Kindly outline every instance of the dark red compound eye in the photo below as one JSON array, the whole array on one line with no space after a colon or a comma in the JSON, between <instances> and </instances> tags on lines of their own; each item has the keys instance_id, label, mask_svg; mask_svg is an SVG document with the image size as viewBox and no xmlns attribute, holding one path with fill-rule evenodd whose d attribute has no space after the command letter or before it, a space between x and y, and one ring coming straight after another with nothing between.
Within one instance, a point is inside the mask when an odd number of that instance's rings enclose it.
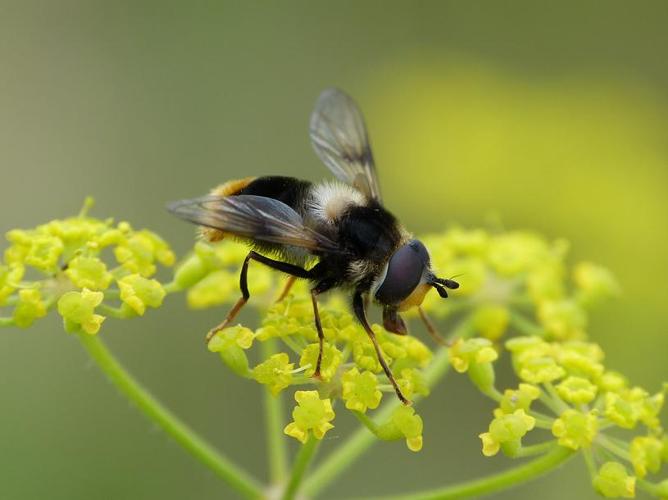
<instances>
[{"instance_id":1,"label":"dark red compound eye","mask_svg":"<svg viewBox=\"0 0 668 500\"><path fill-rule=\"evenodd\" d=\"M376 293L376 299L384 304L393 305L398 304L410 295L420 282L425 270L429 265L429 255L424 245L419 240L411 240L410 242L397 250L392 256L388 264L387 273L384 280Z\"/></svg>"}]
</instances>

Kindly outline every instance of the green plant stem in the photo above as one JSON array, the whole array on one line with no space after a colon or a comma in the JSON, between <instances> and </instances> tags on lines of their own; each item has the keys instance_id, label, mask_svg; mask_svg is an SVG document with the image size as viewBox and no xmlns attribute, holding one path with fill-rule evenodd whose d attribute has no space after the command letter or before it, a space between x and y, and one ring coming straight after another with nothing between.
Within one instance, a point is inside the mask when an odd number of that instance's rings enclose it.
<instances>
[{"instance_id":1,"label":"green plant stem","mask_svg":"<svg viewBox=\"0 0 668 500\"><path fill-rule=\"evenodd\" d=\"M99 311L108 316L120 319L128 318L128 314L120 307L114 307L107 304L101 303L98 307Z\"/></svg>"},{"instance_id":2,"label":"green plant stem","mask_svg":"<svg viewBox=\"0 0 668 500\"><path fill-rule=\"evenodd\" d=\"M545 337L546 333L544 329L528 318L522 314L515 310L512 310L510 318L512 325L521 333L527 335Z\"/></svg>"},{"instance_id":3,"label":"green plant stem","mask_svg":"<svg viewBox=\"0 0 668 500\"><path fill-rule=\"evenodd\" d=\"M127 398L136 404L141 411L150 419L156 423L197 459L212 470L222 479L246 498L256 499L262 498L263 494L261 487L257 481L211 446L161 404L128 373L97 336L80 334L79 339L98 366Z\"/></svg>"},{"instance_id":4,"label":"green plant stem","mask_svg":"<svg viewBox=\"0 0 668 500\"><path fill-rule=\"evenodd\" d=\"M552 451L521 465L496 474L474 480L452 485L439 489L394 496L383 496L383 500L447 500L465 498L478 498L483 495L495 493L532 480L556 468L575 455L574 451L557 445Z\"/></svg>"},{"instance_id":5,"label":"green plant stem","mask_svg":"<svg viewBox=\"0 0 668 500\"><path fill-rule=\"evenodd\" d=\"M372 433L377 436L378 434L378 424L365 414L359 411L352 411L353 415Z\"/></svg>"},{"instance_id":6,"label":"green plant stem","mask_svg":"<svg viewBox=\"0 0 668 500\"><path fill-rule=\"evenodd\" d=\"M566 410L570 408L561 398L557 392L555 386L550 382L545 382L543 385L551 397L559 411L556 415L560 415Z\"/></svg>"},{"instance_id":7,"label":"green plant stem","mask_svg":"<svg viewBox=\"0 0 668 500\"><path fill-rule=\"evenodd\" d=\"M314 497L328 485L345 470L354 464L355 460L377 441L376 437L369 430L365 423L365 427L359 429L340 446L329 455L314 471L305 482L303 489L307 496ZM448 371L450 367L447 348L440 348L425 371L425 380L428 387L433 387ZM376 425L380 425L389 419L394 411L401 404L398 399L394 398L382 406L373 420ZM467 317L459 323L448 339L467 338L473 334L472 321ZM415 395L413 402L416 403L421 399L421 395Z\"/></svg>"},{"instance_id":8,"label":"green plant stem","mask_svg":"<svg viewBox=\"0 0 668 500\"><path fill-rule=\"evenodd\" d=\"M295 458L289 481L281 500L293 500L301 484L304 474L306 471L315 454L320 440L316 439L314 436L310 435L305 443L300 449Z\"/></svg>"},{"instance_id":9,"label":"green plant stem","mask_svg":"<svg viewBox=\"0 0 668 500\"><path fill-rule=\"evenodd\" d=\"M583 448L583 454L584 460L586 465L591 479L593 480L597 473L597 469L595 460L591 448Z\"/></svg>"},{"instance_id":10,"label":"green plant stem","mask_svg":"<svg viewBox=\"0 0 668 500\"><path fill-rule=\"evenodd\" d=\"M659 485L650 482L644 479L637 478L636 483L638 487L650 495L656 497L660 497L664 492Z\"/></svg>"},{"instance_id":11,"label":"green plant stem","mask_svg":"<svg viewBox=\"0 0 668 500\"><path fill-rule=\"evenodd\" d=\"M535 426L538 428L546 430L551 430L553 426L553 421L546 419L533 415L533 411L532 413L530 410L529 415L534 417L535 419Z\"/></svg>"},{"instance_id":12,"label":"green plant stem","mask_svg":"<svg viewBox=\"0 0 668 500\"><path fill-rule=\"evenodd\" d=\"M630 454L628 450L620 446L613 442L604 435L603 434L599 434L596 439L598 443L611 452L621 458L627 461L631 462Z\"/></svg>"},{"instance_id":13,"label":"green plant stem","mask_svg":"<svg viewBox=\"0 0 668 500\"><path fill-rule=\"evenodd\" d=\"M517 458L534 456L546 453L553 450L558 444L554 441L549 441L541 443L535 444L533 445L523 446L518 450L513 458Z\"/></svg>"},{"instance_id":14,"label":"green plant stem","mask_svg":"<svg viewBox=\"0 0 668 500\"><path fill-rule=\"evenodd\" d=\"M285 479L287 472L287 455L286 442L284 438L283 427L283 413L284 409L281 392L274 397L269 390L265 388L264 393L265 422L267 438L270 479L273 484L282 484ZM261 343L263 360L269 358L276 350L276 339L269 339Z\"/></svg>"},{"instance_id":15,"label":"green plant stem","mask_svg":"<svg viewBox=\"0 0 668 500\"><path fill-rule=\"evenodd\" d=\"M0 326L13 326L15 323L13 318L9 317L0 317Z\"/></svg>"}]
</instances>

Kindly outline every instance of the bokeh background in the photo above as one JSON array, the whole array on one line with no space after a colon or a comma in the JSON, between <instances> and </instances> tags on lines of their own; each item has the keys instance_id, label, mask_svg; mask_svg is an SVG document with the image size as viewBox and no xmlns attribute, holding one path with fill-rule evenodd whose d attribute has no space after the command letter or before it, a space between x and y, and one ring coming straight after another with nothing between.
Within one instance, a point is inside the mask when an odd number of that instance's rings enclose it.
<instances>
[{"instance_id":1,"label":"bokeh background","mask_svg":"<svg viewBox=\"0 0 668 500\"><path fill-rule=\"evenodd\" d=\"M590 259L613 268L624 288L623 296L594 313L589 333L607 350L608 364L654 390L668 377L668 234L668 3L612 1L414 2L367 1L297 2L0 1L0 232L75 213L87 193L96 196L96 215L117 217L160 232L182 255L192 243L192 228L171 218L163 208L166 201L200 194L224 179L260 174L287 174L316 181L328 177L307 143L307 121L314 99L325 86L338 85L357 97L367 117L387 204L416 232L436 231L453 222L476 227L500 220L506 228L529 228L572 241L572 259ZM0 336L0 499L126 498L133 499L234 498L234 494L128 405L90 363L75 339L65 334L54 315L29 331L3 330ZM139 378L196 428L245 466L263 476L266 472L259 385L234 379L202 346L202 334L224 311L190 312L178 295L139 321L105 323L104 338ZM380 443L325 494L327 498L406 491L473 477L508 465L503 458L483 459L477 435L488 425L491 406L461 377L449 377L421 407L426 426L424 451L413 455L399 443ZM594 498L583 463L576 460L555 474L496 498L529 499ZM356 423L341 415L325 446L335 446Z\"/></svg>"}]
</instances>

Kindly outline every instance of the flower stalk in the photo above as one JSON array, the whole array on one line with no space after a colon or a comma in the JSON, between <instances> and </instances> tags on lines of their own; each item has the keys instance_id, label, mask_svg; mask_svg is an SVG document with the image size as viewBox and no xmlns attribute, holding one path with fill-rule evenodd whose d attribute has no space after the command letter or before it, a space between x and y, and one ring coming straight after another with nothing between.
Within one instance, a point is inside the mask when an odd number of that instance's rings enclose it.
<instances>
[{"instance_id":1,"label":"flower stalk","mask_svg":"<svg viewBox=\"0 0 668 500\"><path fill-rule=\"evenodd\" d=\"M259 482L210 445L201 437L165 407L138 382L134 378L117 360L98 337L82 333L78 337L84 347L98 366L119 390L126 397L136 405L146 416L160 427L198 460L211 470L244 497L250 499L258 499L263 497L262 489Z\"/></svg>"},{"instance_id":2,"label":"flower stalk","mask_svg":"<svg viewBox=\"0 0 668 500\"><path fill-rule=\"evenodd\" d=\"M558 446L547 453L521 465L483 478L456 484L438 489L410 493L405 495L374 497L365 500L378 500L382 498L386 500L451 500L465 498L477 498L483 495L503 491L516 485L525 483L535 479L557 468L574 456L574 451Z\"/></svg>"}]
</instances>

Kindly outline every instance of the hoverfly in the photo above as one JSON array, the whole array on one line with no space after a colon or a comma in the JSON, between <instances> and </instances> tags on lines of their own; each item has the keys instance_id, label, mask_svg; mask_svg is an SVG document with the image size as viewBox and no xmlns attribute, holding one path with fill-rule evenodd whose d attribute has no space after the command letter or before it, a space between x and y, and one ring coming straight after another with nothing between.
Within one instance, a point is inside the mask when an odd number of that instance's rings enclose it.
<instances>
[{"instance_id":1,"label":"hoverfly","mask_svg":"<svg viewBox=\"0 0 668 500\"><path fill-rule=\"evenodd\" d=\"M227 327L250 297L247 280L248 264L253 260L291 276L282 298L296 278L312 282L311 297L320 348L314 375L319 378L324 336L318 311L318 296L335 288L347 290L351 295L353 312L369 336L382 367L401 402L408 404L384 358L375 335L367 320L366 309L370 299L382 307L384 328L399 335L407 334L406 325L399 313L416 306L430 333L437 337L435 329L420 307L427 292L434 287L442 298L448 297L446 289L458 289L457 281L437 277L431 270L429 253L423 244L412 236L383 205L374 162L362 113L352 98L340 90L328 89L319 96L310 120L310 138L316 153L338 180L317 184L289 177L273 176L253 177L227 182L217 187L207 196L174 202L167 207L176 216L201 226L202 236L211 243L230 235L248 243L251 249L243 263L240 274L241 296L222 322L207 334L207 342L219 331Z\"/></svg>"}]
</instances>

